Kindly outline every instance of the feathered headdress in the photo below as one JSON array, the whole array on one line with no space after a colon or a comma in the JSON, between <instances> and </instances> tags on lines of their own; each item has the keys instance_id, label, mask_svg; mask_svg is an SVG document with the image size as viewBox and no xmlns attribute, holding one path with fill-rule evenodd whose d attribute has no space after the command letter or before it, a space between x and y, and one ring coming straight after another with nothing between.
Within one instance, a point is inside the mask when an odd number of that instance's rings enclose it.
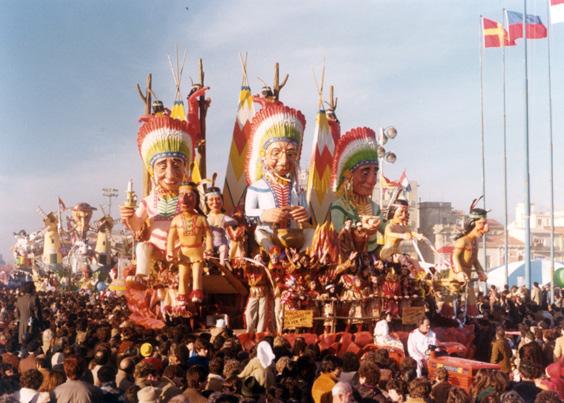
<instances>
[{"instance_id":1,"label":"feathered headdress","mask_svg":"<svg viewBox=\"0 0 564 403\"><path fill-rule=\"evenodd\" d=\"M151 116L140 128L138 132L138 149L148 172L152 177L154 164L159 158L171 157L180 158L186 161L186 165L189 167L193 160L194 150L194 141L193 137L189 132L187 122L178 120L165 115Z\"/></svg>"},{"instance_id":2,"label":"feathered headdress","mask_svg":"<svg viewBox=\"0 0 564 403\"><path fill-rule=\"evenodd\" d=\"M481 209L476 207L479 201L483 199L483 195L478 198L474 199L471 204L469 210L469 219L473 221L484 218L487 218L487 215L490 210Z\"/></svg>"},{"instance_id":3,"label":"feathered headdress","mask_svg":"<svg viewBox=\"0 0 564 403\"><path fill-rule=\"evenodd\" d=\"M377 144L375 132L371 129L366 127L352 129L339 138L336 148L335 157L333 161L332 182L333 191L338 191L347 177L359 166L369 164L378 166L378 161Z\"/></svg>"},{"instance_id":4,"label":"feathered headdress","mask_svg":"<svg viewBox=\"0 0 564 403\"><path fill-rule=\"evenodd\" d=\"M305 117L301 112L281 104L277 104L262 109L255 114L251 122L250 147L249 146L246 163L246 177L248 183L252 183L262 178L263 174L263 159L265 151L271 143L279 141L294 142L298 148L298 160L301 153L301 148L305 124Z\"/></svg>"}]
</instances>

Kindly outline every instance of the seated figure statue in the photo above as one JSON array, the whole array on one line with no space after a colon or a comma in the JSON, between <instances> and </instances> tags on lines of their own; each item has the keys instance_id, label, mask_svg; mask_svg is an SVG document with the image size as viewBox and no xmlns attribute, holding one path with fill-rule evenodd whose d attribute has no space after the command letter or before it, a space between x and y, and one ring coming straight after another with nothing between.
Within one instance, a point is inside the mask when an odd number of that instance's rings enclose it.
<instances>
[{"instance_id":1,"label":"seated figure statue","mask_svg":"<svg viewBox=\"0 0 564 403\"><path fill-rule=\"evenodd\" d=\"M309 243L313 234L311 228L303 229L309 221L309 215L297 185L297 172L305 123L305 119L301 112L280 104L263 109L256 114L251 123L252 130L246 168L248 185L245 202L245 214L248 220L256 224L255 239L262 248L268 252L276 245L300 249Z\"/></svg>"},{"instance_id":2,"label":"seated figure statue","mask_svg":"<svg viewBox=\"0 0 564 403\"><path fill-rule=\"evenodd\" d=\"M166 248L167 237L171 221L180 211L178 200L179 185L188 178L188 169L193 161L194 149L194 143L189 126L186 122L174 119L166 115L151 116L141 127L138 134L138 140L139 150L152 183L152 188L149 194L141 200L140 204L136 210L132 206L126 205L121 206L120 211L121 218L126 226L136 233L146 229L148 233L144 240L136 245L136 275L148 276L154 263L155 259L164 261Z\"/></svg>"},{"instance_id":3,"label":"seated figure statue","mask_svg":"<svg viewBox=\"0 0 564 403\"><path fill-rule=\"evenodd\" d=\"M384 232L384 224L379 205L372 201L372 194L377 181L378 167L378 158L376 138L373 130L365 127L353 129L344 134L338 141L333 162L332 187L337 197L330 209L332 222L337 232L344 228L346 222L350 220L355 227L359 224L368 237L367 252L375 252L378 245L377 235Z\"/></svg>"}]
</instances>

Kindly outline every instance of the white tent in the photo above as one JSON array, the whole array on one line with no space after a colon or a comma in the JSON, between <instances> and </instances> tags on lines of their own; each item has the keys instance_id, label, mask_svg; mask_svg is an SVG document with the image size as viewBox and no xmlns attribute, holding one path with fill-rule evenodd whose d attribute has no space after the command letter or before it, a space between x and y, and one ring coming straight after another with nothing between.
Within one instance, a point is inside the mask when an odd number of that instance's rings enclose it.
<instances>
[{"instance_id":1,"label":"white tent","mask_svg":"<svg viewBox=\"0 0 564 403\"><path fill-rule=\"evenodd\" d=\"M548 259L536 259L531 261L531 284L537 282L542 285L546 284L551 282L551 261ZM509 263L508 268L508 282L510 287L514 285L520 286L524 284L525 272L525 262L522 261ZM506 284L505 277L505 265L501 265L492 269L488 273L488 285L492 284L501 289ZM555 271L564 266L564 263L560 262L555 262Z\"/></svg>"}]
</instances>

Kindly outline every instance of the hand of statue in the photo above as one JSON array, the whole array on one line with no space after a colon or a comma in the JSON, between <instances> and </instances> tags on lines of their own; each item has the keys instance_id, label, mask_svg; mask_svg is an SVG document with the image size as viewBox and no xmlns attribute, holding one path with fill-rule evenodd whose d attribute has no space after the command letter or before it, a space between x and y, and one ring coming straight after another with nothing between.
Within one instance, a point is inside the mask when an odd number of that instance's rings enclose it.
<instances>
[{"instance_id":1,"label":"hand of statue","mask_svg":"<svg viewBox=\"0 0 564 403\"><path fill-rule=\"evenodd\" d=\"M261 220L268 223L272 223L277 224L282 222L283 221L288 219L290 215L287 211L281 208L271 208L273 209L268 209L264 211L261 215Z\"/></svg>"},{"instance_id":2,"label":"hand of statue","mask_svg":"<svg viewBox=\"0 0 564 403\"><path fill-rule=\"evenodd\" d=\"M120 217L122 221L127 223L133 216L136 210L132 207L124 205L123 205L121 206L120 207Z\"/></svg>"},{"instance_id":3,"label":"hand of statue","mask_svg":"<svg viewBox=\"0 0 564 403\"><path fill-rule=\"evenodd\" d=\"M455 274L455 279L460 282L465 283L469 281L468 275L463 271L462 271Z\"/></svg>"},{"instance_id":4,"label":"hand of statue","mask_svg":"<svg viewBox=\"0 0 564 403\"><path fill-rule=\"evenodd\" d=\"M290 213L292 217L296 222L301 223L308 221L309 218L307 210L302 206L292 206L290 210Z\"/></svg>"},{"instance_id":5,"label":"hand of statue","mask_svg":"<svg viewBox=\"0 0 564 403\"><path fill-rule=\"evenodd\" d=\"M171 263L175 261L176 259L173 253L167 253L166 256L166 261Z\"/></svg>"},{"instance_id":6,"label":"hand of statue","mask_svg":"<svg viewBox=\"0 0 564 403\"><path fill-rule=\"evenodd\" d=\"M380 218L376 216L361 216L361 224L363 228L369 231L376 231L379 229L380 223Z\"/></svg>"}]
</instances>

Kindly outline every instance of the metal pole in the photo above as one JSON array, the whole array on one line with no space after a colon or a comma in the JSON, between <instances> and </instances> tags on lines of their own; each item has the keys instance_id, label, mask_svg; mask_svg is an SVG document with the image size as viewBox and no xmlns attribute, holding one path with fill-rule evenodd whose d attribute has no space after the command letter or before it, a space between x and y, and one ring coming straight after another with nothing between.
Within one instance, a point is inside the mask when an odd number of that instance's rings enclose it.
<instances>
[{"instance_id":1,"label":"metal pole","mask_svg":"<svg viewBox=\"0 0 564 403\"><path fill-rule=\"evenodd\" d=\"M505 274L505 279L507 286L509 281L508 262L509 257L508 228L508 199L507 166L507 137L506 92L506 61L505 38L504 39L504 43L502 56L503 66L503 150L504 172L504 228L505 226L504 235L504 252ZM505 9L503 9L503 27L506 28L506 16Z\"/></svg>"},{"instance_id":2,"label":"metal pole","mask_svg":"<svg viewBox=\"0 0 564 403\"><path fill-rule=\"evenodd\" d=\"M384 171L383 166L384 158L379 158L380 180L380 209L382 212L384 208L383 201L384 203L383 194L383 189ZM382 147L383 147L383 135L384 129L380 127L379 132L378 145Z\"/></svg>"},{"instance_id":3,"label":"metal pole","mask_svg":"<svg viewBox=\"0 0 564 403\"><path fill-rule=\"evenodd\" d=\"M525 222L525 283L530 291L531 285L531 242L530 238L531 234L530 221L531 206L530 205L530 182L529 159L529 111L528 88L528 51L526 30L527 0L523 0L524 5L523 26L522 24L523 33L525 58L525 86L524 90L525 104L524 116L525 132L525 201L525 210L524 214Z\"/></svg>"},{"instance_id":4,"label":"metal pole","mask_svg":"<svg viewBox=\"0 0 564 403\"><path fill-rule=\"evenodd\" d=\"M550 158L550 205L551 227L550 260L551 258L551 301L554 301L554 280L555 254L554 245L555 241L554 236L555 232L554 219L554 174L553 151L553 117L551 79L551 25L550 10L547 10L548 14L548 31L547 35L548 63L548 86L549 108L549 144L550 152L549 150Z\"/></svg>"},{"instance_id":5,"label":"metal pole","mask_svg":"<svg viewBox=\"0 0 564 403\"><path fill-rule=\"evenodd\" d=\"M480 115L481 121L481 152L482 174L482 183L483 205L484 210L486 210L486 184L485 161L485 144L484 137L485 133L484 112L484 100L483 71L483 53L484 49L483 38L483 16L480 16L480 86L480 91L481 111ZM482 240L484 268L487 273L487 259L486 236L485 233Z\"/></svg>"}]
</instances>

